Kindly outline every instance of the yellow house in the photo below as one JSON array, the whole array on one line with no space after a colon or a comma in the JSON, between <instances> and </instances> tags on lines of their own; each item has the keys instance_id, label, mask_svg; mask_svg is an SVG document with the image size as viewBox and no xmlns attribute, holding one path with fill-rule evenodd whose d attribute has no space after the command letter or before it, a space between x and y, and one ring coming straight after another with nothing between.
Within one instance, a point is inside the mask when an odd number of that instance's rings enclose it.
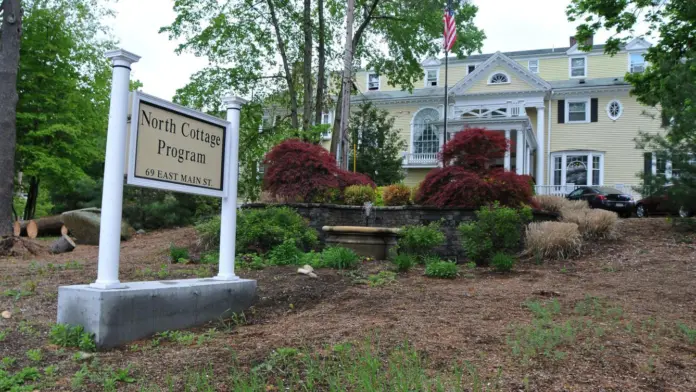
<instances>
[{"instance_id":1,"label":"yellow house","mask_svg":"<svg viewBox=\"0 0 696 392\"><path fill-rule=\"evenodd\" d=\"M445 139L469 127L481 127L505 133L512 147L508 155L496 163L506 169L533 176L539 193L565 194L572 187L582 185L602 185L629 189L637 180L636 174L646 169L656 170L657 162L635 147L634 140L640 132L659 133L661 122L657 111L639 104L629 93L631 86L623 80L626 72L642 72L646 66L643 55L650 45L646 40L634 39L613 57L604 54L604 45L595 45L590 52L581 52L572 37L570 47L477 55L461 60L450 60L448 74L448 106L445 112L444 98L445 72L443 60L429 59L423 62L423 82L411 92L389 85L385 77L366 69L356 74L357 93L352 98L353 104L369 100L395 117L395 126L408 144L408 150L403 152L403 163L407 173L405 184L415 185L421 181L429 170L437 166L437 155ZM326 121L332 120L329 112Z\"/></svg>"}]
</instances>

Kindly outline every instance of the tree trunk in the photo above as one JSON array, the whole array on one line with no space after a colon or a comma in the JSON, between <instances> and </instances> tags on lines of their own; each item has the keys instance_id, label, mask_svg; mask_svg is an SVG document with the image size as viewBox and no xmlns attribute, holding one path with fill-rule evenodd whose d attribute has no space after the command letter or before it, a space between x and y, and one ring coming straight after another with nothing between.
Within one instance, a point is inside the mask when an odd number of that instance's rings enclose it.
<instances>
[{"instance_id":1,"label":"tree trunk","mask_svg":"<svg viewBox=\"0 0 696 392\"><path fill-rule=\"evenodd\" d=\"M50 252L54 254L59 254L73 251L77 245L69 237L64 235L55 241L50 247Z\"/></svg>"},{"instance_id":2,"label":"tree trunk","mask_svg":"<svg viewBox=\"0 0 696 392\"><path fill-rule=\"evenodd\" d=\"M303 103L303 124L302 128L306 131L310 128L312 109L312 36L311 13L311 0L304 0L303 22L304 38L303 75L304 88Z\"/></svg>"},{"instance_id":3,"label":"tree trunk","mask_svg":"<svg viewBox=\"0 0 696 392\"><path fill-rule=\"evenodd\" d=\"M35 221L31 220L27 222L26 229L26 236L32 239L35 239L38 235L38 228Z\"/></svg>"},{"instance_id":4,"label":"tree trunk","mask_svg":"<svg viewBox=\"0 0 696 392\"><path fill-rule=\"evenodd\" d=\"M298 113L297 94L295 88L293 77L293 73L291 72L285 47L285 43L282 37L282 33L277 16L273 0L267 0L267 2L278 45L279 50L283 64L286 82L288 85L288 92L290 96L291 112L291 122L294 129L299 129Z\"/></svg>"},{"instance_id":5,"label":"tree trunk","mask_svg":"<svg viewBox=\"0 0 696 392\"><path fill-rule=\"evenodd\" d=\"M38 236L58 236L62 234L61 229L63 225L62 215L53 216L42 218L36 220L32 220L36 225L38 233ZM21 236L27 236L27 228L29 221L21 222Z\"/></svg>"},{"instance_id":6,"label":"tree trunk","mask_svg":"<svg viewBox=\"0 0 696 392\"><path fill-rule=\"evenodd\" d=\"M344 66L342 82L343 89L341 117L339 130L341 151L340 152L340 166L343 170L347 170L348 166L348 161L347 150L348 152L347 129L349 120L352 77L353 48L352 44L355 0L347 0L346 25L346 33L344 57Z\"/></svg>"},{"instance_id":7,"label":"tree trunk","mask_svg":"<svg viewBox=\"0 0 696 392\"><path fill-rule=\"evenodd\" d=\"M14 166L16 137L16 109L18 100L17 87L17 77L19 64L20 46L22 23L22 12L20 0L1 0L0 5L2 20L0 24L0 237L12 235L13 229L12 211L13 199Z\"/></svg>"},{"instance_id":8,"label":"tree trunk","mask_svg":"<svg viewBox=\"0 0 696 392\"><path fill-rule=\"evenodd\" d=\"M318 69L317 82L316 99L315 124L321 124L322 122L324 107L325 71L325 39L324 0L318 0L317 4L318 10Z\"/></svg>"},{"instance_id":9,"label":"tree trunk","mask_svg":"<svg viewBox=\"0 0 696 392\"><path fill-rule=\"evenodd\" d=\"M336 156L340 139L339 133L342 116L342 104L344 91L342 83L337 99L334 122L332 133L332 139L330 149L330 153L335 156ZM361 23L352 39L351 47L355 50L359 44L362 36L365 30L371 21L375 11L380 1L381 0L373 0L370 8L365 10L364 15L365 19ZM350 94L351 90L347 93Z\"/></svg>"},{"instance_id":10,"label":"tree trunk","mask_svg":"<svg viewBox=\"0 0 696 392\"><path fill-rule=\"evenodd\" d=\"M34 218L36 210L36 206L38 198L39 187L40 181L38 177L32 176L30 179L30 183L29 190L25 207L23 217L24 220L30 220Z\"/></svg>"}]
</instances>

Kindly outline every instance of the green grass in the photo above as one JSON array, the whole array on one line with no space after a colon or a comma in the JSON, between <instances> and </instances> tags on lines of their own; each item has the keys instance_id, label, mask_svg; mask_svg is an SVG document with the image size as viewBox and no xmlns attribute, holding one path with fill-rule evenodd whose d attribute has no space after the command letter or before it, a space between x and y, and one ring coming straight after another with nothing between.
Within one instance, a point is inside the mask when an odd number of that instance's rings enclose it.
<instances>
[{"instance_id":1,"label":"green grass","mask_svg":"<svg viewBox=\"0 0 696 392\"><path fill-rule=\"evenodd\" d=\"M458 266L454 262L446 261L436 261L434 260L426 264L425 273L426 276L436 278L453 279L457 277L458 273Z\"/></svg>"},{"instance_id":2,"label":"green grass","mask_svg":"<svg viewBox=\"0 0 696 392\"><path fill-rule=\"evenodd\" d=\"M50 343L63 347L71 347L78 348L83 351L95 351L96 347L93 335L86 332L82 326L72 326L65 324L56 324L51 327L49 334Z\"/></svg>"}]
</instances>

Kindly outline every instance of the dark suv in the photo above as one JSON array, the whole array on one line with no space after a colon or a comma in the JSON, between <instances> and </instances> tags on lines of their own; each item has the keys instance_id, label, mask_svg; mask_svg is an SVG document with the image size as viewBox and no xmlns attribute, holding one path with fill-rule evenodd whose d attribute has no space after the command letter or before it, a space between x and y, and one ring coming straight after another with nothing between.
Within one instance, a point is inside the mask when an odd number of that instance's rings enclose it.
<instances>
[{"instance_id":1,"label":"dark suv","mask_svg":"<svg viewBox=\"0 0 696 392\"><path fill-rule=\"evenodd\" d=\"M671 199L669 193L671 185L666 185L652 195L638 201L636 205L636 215L641 218L650 215L678 215L684 218L694 216L694 211Z\"/></svg>"},{"instance_id":2,"label":"dark suv","mask_svg":"<svg viewBox=\"0 0 696 392\"><path fill-rule=\"evenodd\" d=\"M583 186L576 189L566 196L567 199L574 200L583 200L587 201L590 207L612 211L617 213L622 217L630 217L635 209L635 202L631 195L622 192L614 188L597 186L591 187Z\"/></svg>"}]
</instances>

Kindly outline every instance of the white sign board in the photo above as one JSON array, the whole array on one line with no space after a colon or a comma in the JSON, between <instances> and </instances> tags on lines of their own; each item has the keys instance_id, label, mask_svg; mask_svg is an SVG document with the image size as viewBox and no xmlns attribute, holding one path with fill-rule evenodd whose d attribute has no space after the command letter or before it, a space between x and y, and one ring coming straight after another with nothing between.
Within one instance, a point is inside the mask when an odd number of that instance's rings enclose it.
<instances>
[{"instance_id":1,"label":"white sign board","mask_svg":"<svg viewBox=\"0 0 696 392\"><path fill-rule=\"evenodd\" d=\"M127 183L133 185L210 196L225 197L227 193L226 169L229 165L231 143L229 122L140 92L133 93L130 138L128 146Z\"/></svg>"}]
</instances>

